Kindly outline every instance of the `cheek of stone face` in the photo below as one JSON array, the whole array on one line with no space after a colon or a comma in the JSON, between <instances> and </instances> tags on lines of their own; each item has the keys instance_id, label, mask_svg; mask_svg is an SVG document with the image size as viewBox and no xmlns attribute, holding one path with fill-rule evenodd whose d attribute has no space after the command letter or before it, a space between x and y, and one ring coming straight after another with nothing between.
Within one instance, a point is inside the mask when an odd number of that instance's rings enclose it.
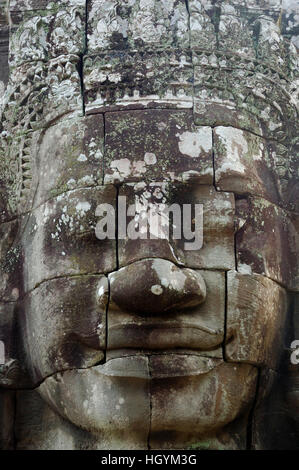
<instances>
[{"instance_id":1,"label":"cheek of stone face","mask_svg":"<svg viewBox=\"0 0 299 470\"><path fill-rule=\"evenodd\" d=\"M25 297L24 307L24 314L20 315L22 333L28 366L32 380L35 385L50 375L68 369L89 367L101 361L104 356L103 351L106 347L106 304L108 296L108 286L107 277L100 275L92 275L61 278L45 281Z\"/></svg>"},{"instance_id":2,"label":"cheek of stone face","mask_svg":"<svg viewBox=\"0 0 299 470\"><path fill-rule=\"evenodd\" d=\"M226 344L225 349L225 357L227 361L253 364L259 367L276 368L283 350L286 319L288 308L288 299L286 290L270 279L262 275L228 271L227 276Z\"/></svg>"}]
</instances>

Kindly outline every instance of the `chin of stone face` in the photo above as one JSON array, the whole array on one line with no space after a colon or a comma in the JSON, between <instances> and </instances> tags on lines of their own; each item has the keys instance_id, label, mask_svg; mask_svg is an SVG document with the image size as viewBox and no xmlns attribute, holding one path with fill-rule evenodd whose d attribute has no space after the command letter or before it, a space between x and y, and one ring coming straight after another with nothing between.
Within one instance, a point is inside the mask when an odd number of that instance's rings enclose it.
<instances>
[{"instance_id":1,"label":"chin of stone face","mask_svg":"<svg viewBox=\"0 0 299 470\"><path fill-rule=\"evenodd\" d=\"M197 0L65 0L58 2L43 0L0 0L0 443L0 449L63 450L223 450L298 449L299 427L299 316L298 303L299 195L297 135L298 81L298 13L294 2L270 0L201 1Z\"/></svg>"}]
</instances>

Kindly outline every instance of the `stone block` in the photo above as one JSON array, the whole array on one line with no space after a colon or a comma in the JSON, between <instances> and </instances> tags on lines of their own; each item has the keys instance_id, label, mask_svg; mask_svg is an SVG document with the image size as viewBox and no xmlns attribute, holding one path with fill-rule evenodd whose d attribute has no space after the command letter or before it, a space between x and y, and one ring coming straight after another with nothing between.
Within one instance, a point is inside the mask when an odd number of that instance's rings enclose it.
<instances>
[{"instance_id":1,"label":"stone block","mask_svg":"<svg viewBox=\"0 0 299 470\"><path fill-rule=\"evenodd\" d=\"M236 200L236 221L239 228L236 234L236 250L238 266L238 270L244 272L252 272L264 275L283 285L290 290L298 291L299 286L298 275L298 251L299 235L298 216L285 211L279 207L263 199L251 197L243 199Z\"/></svg>"},{"instance_id":2,"label":"stone block","mask_svg":"<svg viewBox=\"0 0 299 470\"><path fill-rule=\"evenodd\" d=\"M68 371L48 378L39 386L39 392L55 411L75 425L97 436L99 448L108 450L124 449L146 449L150 423L150 404L148 374L148 363L147 358L122 358L110 360L106 364L89 369Z\"/></svg>"},{"instance_id":3,"label":"stone block","mask_svg":"<svg viewBox=\"0 0 299 470\"><path fill-rule=\"evenodd\" d=\"M128 236L128 231L124 234L118 233L119 242L118 246L120 267L137 260L150 257L160 257L190 268L208 269L218 269L222 270L233 269L235 265L234 248L234 199L232 194L216 191L213 186L199 185L192 181L184 184L152 183L130 183L121 187L119 195L124 196L127 207L131 205L134 210L136 231L142 235L136 235L136 240ZM183 215L184 205L189 205L192 215L197 203L197 208L202 207L202 217L191 218L188 223L186 215L186 227L191 220L190 229L196 234L196 238L192 239L191 246L181 224L180 228L177 218L173 217L173 223L164 217L163 208L170 206L176 204ZM157 221L151 222L151 210L157 212ZM180 233L176 239L172 233L173 224ZM132 222L133 216L127 216L127 221ZM144 220L147 220L147 227L144 227ZM169 229L169 235L165 232Z\"/></svg>"},{"instance_id":4,"label":"stone block","mask_svg":"<svg viewBox=\"0 0 299 470\"><path fill-rule=\"evenodd\" d=\"M298 201L299 189L297 179L297 159L295 155L295 148L289 148L274 141L270 142L258 136L237 128L220 126L215 128L214 135L215 181L218 188L223 191L232 191L237 194L259 196L264 198L291 211L298 211Z\"/></svg>"},{"instance_id":5,"label":"stone block","mask_svg":"<svg viewBox=\"0 0 299 470\"><path fill-rule=\"evenodd\" d=\"M242 274L230 270L227 275L227 314L225 355L227 361L248 363L273 369L277 368L283 350L285 326L288 304L286 291L276 283L262 275Z\"/></svg>"},{"instance_id":6,"label":"stone block","mask_svg":"<svg viewBox=\"0 0 299 470\"><path fill-rule=\"evenodd\" d=\"M41 60L33 62L25 63L19 66L10 68L10 74L9 81L3 101L3 115L2 113L4 136L9 142L18 135L47 127L55 120L66 114L74 112L78 115L82 115L83 111L83 105L81 91L81 80L78 70L79 58L77 55L63 55L45 62Z\"/></svg>"},{"instance_id":7,"label":"stone block","mask_svg":"<svg viewBox=\"0 0 299 470\"><path fill-rule=\"evenodd\" d=\"M24 344L24 358L33 383L36 385L50 375L64 370L90 367L103 359L106 346L106 306L108 298L108 282L105 276L95 275L93 276L85 276L63 277L44 282L26 296L19 308L18 316L20 335Z\"/></svg>"},{"instance_id":8,"label":"stone block","mask_svg":"<svg viewBox=\"0 0 299 470\"><path fill-rule=\"evenodd\" d=\"M186 357L176 365L181 369L182 376L152 379L151 394L152 412L150 446L154 449L170 449L195 448L203 449L222 430L238 416L247 413L254 399L257 375L257 371L255 367L245 364L234 364L218 363L217 360L207 359L205 365L198 357L198 366L195 366L197 359ZM161 365L161 359L154 356L150 358L150 367L162 369L170 366L165 361ZM226 449L226 442L234 448L238 443L233 444L228 437L223 441L218 442L218 446L211 449ZM197 369L197 374L190 373L193 369ZM175 355L171 361L176 362ZM195 364L189 364L194 360Z\"/></svg>"},{"instance_id":9,"label":"stone block","mask_svg":"<svg viewBox=\"0 0 299 470\"><path fill-rule=\"evenodd\" d=\"M21 250L18 238L18 231L19 225L17 219L0 225L0 301L16 301L22 295L21 280Z\"/></svg>"},{"instance_id":10,"label":"stone block","mask_svg":"<svg viewBox=\"0 0 299 470\"><path fill-rule=\"evenodd\" d=\"M197 0L188 1L189 6L190 20L190 30L191 46L194 50L198 49L213 50L216 48L217 39L215 27L215 23L213 22L213 18L215 14L215 11L219 10L219 6L215 6L208 2L204 2Z\"/></svg>"},{"instance_id":11,"label":"stone block","mask_svg":"<svg viewBox=\"0 0 299 470\"><path fill-rule=\"evenodd\" d=\"M41 1L23 1L15 0L10 2L9 9L11 31L10 48L10 62L12 66L20 65L25 62L33 62L39 60L46 61L67 54L75 54L79 56L84 51L85 45L85 25L86 21L85 0L70 1L66 0L55 2L47 0Z\"/></svg>"},{"instance_id":12,"label":"stone block","mask_svg":"<svg viewBox=\"0 0 299 470\"><path fill-rule=\"evenodd\" d=\"M105 113L105 182L150 181L184 181L194 178L201 184L213 184L212 138L212 130L208 127L196 127L193 123L193 115L192 111L151 110Z\"/></svg>"},{"instance_id":13,"label":"stone block","mask_svg":"<svg viewBox=\"0 0 299 470\"><path fill-rule=\"evenodd\" d=\"M16 138L11 144L10 153L10 160L16 163L18 170L18 186L16 190L18 197L18 213L24 213L58 195L69 190L95 186L102 184L103 171L104 131L103 116L99 114L82 118L69 116L46 130L31 132Z\"/></svg>"},{"instance_id":14,"label":"stone block","mask_svg":"<svg viewBox=\"0 0 299 470\"><path fill-rule=\"evenodd\" d=\"M124 1L121 5L115 0L111 1L108 5L104 0L90 0L88 7L88 53L100 53L109 50L116 50L131 49L133 50L154 49L184 48L189 46L188 13L185 0L172 0L165 2L161 2L158 0L150 0Z\"/></svg>"},{"instance_id":15,"label":"stone block","mask_svg":"<svg viewBox=\"0 0 299 470\"><path fill-rule=\"evenodd\" d=\"M99 274L114 270L116 266L116 241L112 239L98 240L95 231L98 219L95 213L99 204L110 204L114 209L116 198L116 189L111 186L101 187L70 191L50 200L27 215L23 217L22 225L23 231L22 243L24 258L23 269L24 289L26 293L45 280L60 276L86 274Z\"/></svg>"},{"instance_id":16,"label":"stone block","mask_svg":"<svg viewBox=\"0 0 299 470\"><path fill-rule=\"evenodd\" d=\"M85 56L83 69L85 105L87 113L108 108L111 112L113 106L124 109L149 107L192 108L193 104L193 69L190 51L174 49L167 51L149 51L145 52L137 50L112 51L108 54L89 55Z\"/></svg>"},{"instance_id":17,"label":"stone block","mask_svg":"<svg viewBox=\"0 0 299 470\"><path fill-rule=\"evenodd\" d=\"M225 126L231 126L246 130L266 138L284 142L289 145L291 140L296 136L296 107L294 97L295 84L282 73L278 73L277 69L265 64L261 60L257 62L253 59L224 52L194 51L193 57L194 69L194 116L196 125Z\"/></svg>"}]
</instances>

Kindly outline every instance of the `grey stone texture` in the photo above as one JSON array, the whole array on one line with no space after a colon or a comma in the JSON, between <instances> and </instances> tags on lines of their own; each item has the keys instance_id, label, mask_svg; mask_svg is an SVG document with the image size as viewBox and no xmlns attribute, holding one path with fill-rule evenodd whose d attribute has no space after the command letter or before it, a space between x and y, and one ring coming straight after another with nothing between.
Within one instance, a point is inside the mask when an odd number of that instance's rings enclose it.
<instances>
[{"instance_id":1,"label":"grey stone texture","mask_svg":"<svg viewBox=\"0 0 299 470\"><path fill-rule=\"evenodd\" d=\"M294 0L60 0L0 0L0 351L5 351L0 361L0 449L109 449L299 449L299 365L290 360L297 354L293 341L299 339L299 289L298 56L298 11ZM199 244L192 247L192 234L183 230L179 237L167 232L170 221L178 231L182 219L162 219L153 223L145 238L145 220L151 208L160 211L171 205L203 208L190 213L190 230ZM111 238L98 236L102 227ZM122 212L130 206L124 224Z\"/></svg>"}]
</instances>

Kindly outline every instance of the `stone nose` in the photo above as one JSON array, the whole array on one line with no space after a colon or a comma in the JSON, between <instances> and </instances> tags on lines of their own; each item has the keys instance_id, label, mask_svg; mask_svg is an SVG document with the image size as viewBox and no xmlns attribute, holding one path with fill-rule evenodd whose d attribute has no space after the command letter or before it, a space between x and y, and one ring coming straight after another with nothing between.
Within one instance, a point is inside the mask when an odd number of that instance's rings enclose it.
<instances>
[{"instance_id":1,"label":"stone nose","mask_svg":"<svg viewBox=\"0 0 299 470\"><path fill-rule=\"evenodd\" d=\"M135 262L109 275L110 283L110 294L111 308L126 312L134 313L142 315L159 314L194 307L198 305L204 301L206 296L206 289L205 282L199 272L188 268L179 268L171 262L166 260L157 258L158 259L147 259Z\"/></svg>"}]
</instances>

